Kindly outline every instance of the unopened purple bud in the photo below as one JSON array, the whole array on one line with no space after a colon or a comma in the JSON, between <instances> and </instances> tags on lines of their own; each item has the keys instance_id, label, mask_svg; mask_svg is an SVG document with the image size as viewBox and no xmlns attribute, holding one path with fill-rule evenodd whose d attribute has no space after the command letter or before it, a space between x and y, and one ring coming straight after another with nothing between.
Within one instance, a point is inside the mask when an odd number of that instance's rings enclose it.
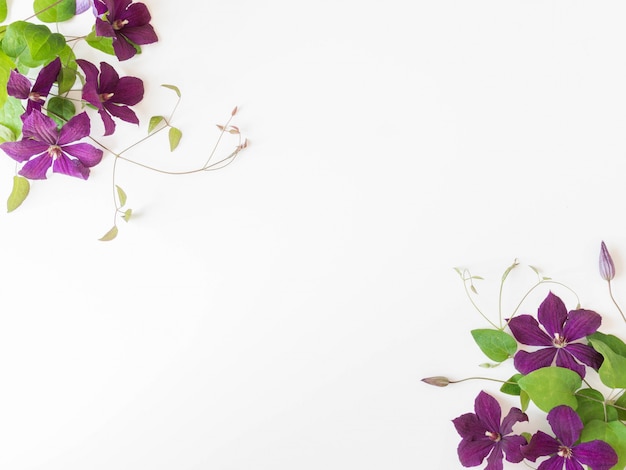
<instances>
[{"instance_id":1,"label":"unopened purple bud","mask_svg":"<svg viewBox=\"0 0 626 470\"><path fill-rule=\"evenodd\" d=\"M613 279L615 275L615 269L613 261L603 240L601 243L601 251L599 259L599 269L601 277L605 280L609 281Z\"/></svg>"},{"instance_id":2,"label":"unopened purple bud","mask_svg":"<svg viewBox=\"0 0 626 470\"><path fill-rule=\"evenodd\" d=\"M445 387L451 383L449 379L445 377L441 376L437 376L433 377L423 378L422 381L430 385L441 387Z\"/></svg>"}]
</instances>

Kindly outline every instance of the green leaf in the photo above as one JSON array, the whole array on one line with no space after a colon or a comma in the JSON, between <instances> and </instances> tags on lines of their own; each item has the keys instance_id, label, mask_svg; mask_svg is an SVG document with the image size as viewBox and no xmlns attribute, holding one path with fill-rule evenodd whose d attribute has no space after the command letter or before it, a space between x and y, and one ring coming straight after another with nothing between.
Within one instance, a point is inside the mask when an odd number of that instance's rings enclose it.
<instances>
[{"instance_id":1,"label":"green leaf","mask_svg":"<svg viewBox=\"0 0 626 470\"><path fill-rule=\"evenodd\" d=\"M617 406L614 408L616 411L620 420L626 420L626 393L622 393L622 395L613 403Z\"/></svg>"},{"instance_id":2,"label":"green leaf","mask_svg":"<svg viewBox=\"0 0 626 470\"><path fill-rule=\"evenodd\" d=\"M520 407L522 411L526 412L528 408L530 402L530 398L528 394L528 393L523 390L521 390L520 395Z\"/></svg>"},{"instance_id":3,"label":"green leaf","mask_svg":"<svg viewBox=\"0 0 626 470\"><path fill-rule=\"evenodd\" d=\"M152 116L150 119L148 127L148 133L151 133L158 125L160 123L165 119L163 116Z\"/></svg>"},{"instance_id":4,"label":"green leaf","mask_svg":"<svg viewBox=\"0 0 626 470\"><path fill-rule=\"evenodd\" d=\"M621 339L614 335L606 334L600 332L596 332L591 335L587 336L589 340L593 340L600 341L611 348L612 351L621 356L626 357L626 344Z\"/></svg>"},{"instance_id":5,"label":"green leaf","mask_svg":"<svg viewBox=\"0 0 626 470\"><path fill-rule=\"evenodd\" d=\"M0 22L4 22L6 19L8 14L7 1L8 0L0 0Z\"/></svg>"},{"instance_id":6,"label":"green leaf","mask_svg":"<svg viewBox=\"0 0 626 470\"><path fill-rule=\"evenodd\" d=\"M66 44L64 36L58 33L52 33L49 28L44 25L40 25L28 24L25 29L24 33L28 49L33 60L38 61L43 61L48 62L57 57Z\"/></svg>"},{"instance_id":7,"label":"green leaf","mask_svg":"<svg viewBox=\"0 0 626 470\"><path fill-rule=\"evenodd\" d=\"M127 199L127 195L126 194L120 186L116 185L117 194L119 199L120 205L120 207L123 207L126 203Z\"/></svg>"},{"instance_id":8,"label":"green leaf","mask_svg":"<svg viewBox=\"0 0 626 470\"><path fill-rule=\"evenodd\" d=\"M520 396L521 390L517 382L523 375L518 373L509 378L506 383L501 386L500 391L510 395Z\"/></svg>"},{"instance_id":9,"label":"green leaf","mask_svg":"<svg viewBox=\"0 0 626 470\"><path fill-rule=\"evenodd\" d=\"M626 426L622 423L618 421L613 421L607 422L596 420L586 424L581 434L581 441L586 442L598 439L608 443L614 449L618 456L618 463L612 469L622 469L626 468Z\"/></svg>"},{"instance_id":10,"label":"green leaf","mask_svg":"<svg viewBox=\"0 0 626 470\"><path fill-rule=\"evenodd\" d=\"M99 239L101 241L110 241L114 239L117 235L118 234L118 230L117 226L113 226L108 232Z\"/></svg>"},{"instance_id":11,"label":"green leaf","mask_svg":"<svg viewBox=\"0 0 626 470\"><path fill-rule=\"evenodd\" d=\"M169 135L170 151L172 151L176 149L182 137L182 132L178 129L174 127L171 127L169 131Z\"/></svg>"},{"instance_id":12,"label":"green leaf","mask_svg":"<svg viewBox=\"0 0 626 470\"><path fill-rule=\"evenodd\" d=\"M490 359L497 362L502 362L507 359L515 353L517 349L517 341L510 335L500 330L490 329L476 329L471 331L472 336L477 344L486 356Z\"/></svg>"},{"instance_id":13,"label":"green leaf","mask_svg":"<svg viewBox=\"0 0 626 470\"><path fill-rule=\"evenodd\" d=\"M11 192L7 201L7 212L11 212L19 207L23 202L29 194L30 186L28 179L17 175L13 177L13 187Z\"/></svg>"},{"instance_id":14,"label":"green leaf","mask_svg":"<svg viewBox=\"0 0 626 470\"><path fill-rule=\"evenodd\" d=\"M70 46L66 44L66 45L62 50L59 55L62 65L58 78L58 91L61 95L70 91L73 87L76 81L77 73L77 66L75 54Z\"/></svg>"},{"instance_id":15,"label":"green leaf","mask_svg":"<svg viewBox=\"0 0 626 470\"><path fill-rule=\"evenodd\" d=\"M95 32L95 26L91 32L87 35L85 39L87 43L93 48L110 55L115 55L115 53L112 45L113 39L110 37L97 36Z\"/></svg>"},{"instance_id":16,"label":"green leaf","mask_svg":"<svg viewBox=\"0 0 626 470\"><path fill-rule=\"evenodd\" d=\"M2 49L8 56L16 58L27 48L25 37L25 28L29 23L22 21L17 21L8 25L2 43Z\"/></svg>"},{"instance_id":17,"label":"green leaf","mask_svg":"<svg viewBox=\"0 0 626 470\"><path fill-rule=\"evenodd\" d=\"M17 137L13 131L9 128L8 127L1 124L0 125L0 143L2 143L10 141L14 141L18 138Z\"/></svg>"},{"instance_id":18,"label":"green leaf","mask_svg":"<svg viewBox=\"0 0 626 470\"><path fill-rule=\"evenodd\" d=\"M626 388L626 358L616 353L607 345L603 342L596 339L589 339L594 349L600 353L604 358L601 366L598 372L602 383L612 388Z\"/></svg>"},{"instance_id":19,"label":"green leaf","mask_svg":"<svg viewBox=\"0 0 626 470\"><path fill-rule=\"evenodd\" d=\"M122 217L127 223L130 219L132 215L132 209L127 209L124 213Z\"/></svg>"},{"instance_id":20,"label":"green leaf","mask_svg":"<svg viewBox=\"0 0 626 470\"><path fill-rule=\"evenodd\" d=\"M68 20L75 16L76 6L76 1L74 0L48 0L34 0L33 9L36 13L37 18L42 22L51 23L67 21Z\"/></svg>"},{"instance_id":21,"label":"green leaf","mask_svg":"<svg viewBox=\"0 0 626 470\"><path fill-rule=\"evenodd\" d=\"M0 123L11 130L16 137L11 140L16 140L21 133L22 125L22 121L20 117L24 112L21 101L13 97L8 97L5 103L0 109Z\"/></svg>"},{"instance_id":22,"label":"green leaf","mask_svg":"<svg viewBox=\"0 0 626 470\"><path fill-rule=\"evenodd\" d=\"M577 413L583 422L585 424L594 420L605 420L609 421L618 419L618 415L616 409L607 405L606 410L604 404L605 400L604 396L597 390L588 388L577 391L576 398L578 402Z\"/></svg>"},{"instance_id":23,"label":"green leaf","mask_svg":"<svg viewBox=\"0 0 626 470\"><path fill-rule=\"evenodd\" d=\"M526 375L517 381L521 389L526 392L535 405L544 412L548 412L556 406L564 404L576 409L579 404L574 394L580 387L582 383L581 377L575 372L569 369L553 366L538 369Z\"/></svg>"},{"instance_id":24,"label":"green leaf","mask_svg":"<svg viewBox=\"0 0 626 470\"><path fill-rule=\"evenodd\" d=\"M172 90L176 93L179 98L181 97L181 93L178 87L168 84L162 84L161 86Z\"/></svg>"},{"instance_id":25,"label":"green leaf","mask_svg":"<svg viewBox=\"0 0 626 470\"><path fill-rule=\"evenodd\" d=\"M76 111L74 103L69 99L58 97L52 97L47 102L46 108L48 117L49 116L56 121L61 126L75 115Z\"/></svg>"}]
</instances>

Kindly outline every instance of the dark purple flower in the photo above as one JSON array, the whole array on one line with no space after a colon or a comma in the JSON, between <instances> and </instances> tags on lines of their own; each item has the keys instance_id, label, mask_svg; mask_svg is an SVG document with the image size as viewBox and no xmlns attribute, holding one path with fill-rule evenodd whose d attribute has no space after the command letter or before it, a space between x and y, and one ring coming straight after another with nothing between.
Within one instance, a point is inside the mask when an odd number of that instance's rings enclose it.
<instances>
[{"instance_id":1,"label":"dark purple flower","mask_svg":"<svg viewBox=\"0 0 626 470\"><path fill-rule=\"evenodd\" d=\"M104 62L100 63L100 72L95 65L85 60L77 59L76 61L85 73L85 82L82 93L82 98L97 108L105 127L105 136L114 133L115 125L111 115L130 123L139 124L136 114L127 106L135 105L143 99L144 89L142 80L135 77L120 77L112 66Z\"/></svg>"},{"instance_id":2,"label":"dark purple flower","mask_svg":"<svg viewBox=\"0 0 626 470\"><path fill-rule=\"evenodd\" d=\"M31 89L31 83L29 79L15 70L11 70L9 79L7 85L7 91L9 95L19 99L24 99L28 100L26 110L26 114L30 113L34 109L40 110L53 84L57 80L61 67L61 62L58 57L52 61L41 69L34 84Z\"/></svg>"},{"instance_id":3,"label":"dark purple flower","mask_svg":"<svg viewBox=\"0 0 626 470\"><path fill-rule=\"evenodd\" d=\"M615 275L615 267L613 261L604 241L601 241L601 250L599 260L599 268L601 277L605 280L609 281L613 279Z\"/></svg>"},{"instance_id":4,"label":"dark purple flower","mask_svg":"<svg viewBox=\"0 0 626 470\"><path fill-rule=\"evenodd\" d=\"M126 60L134 56L137 52L134 45L141 45L153 43L158 41L155 31L150 24L151 16L145 4L141 3L133 3L129 0L95 0L95 7L99 16L96 20L96 35L113 38L113 47L115 54L120 61Z\"/></svg>"},{"instance_id":5,"label":"dark purple flower","mask_svg":"<svg viewBox=\"0 0 626 470\"><path fill-rule=\"evenodd\" d=\"M22 131L23 137L20 141L1 143L0 148L12 158L19 162L26 162L18 174L30 179L46 179L47 170L52 166L54 172L87 179L89 175L89 169L101 161L103 151L85 143L72 143L89 135L90 129L89 117L84 112L73 117L59 130L54 120L37 110L33 110L24 120Z\"/></svg>"},{"instance_id":6,"label":"dark purple flower","mask_svg":"<svg viewBox=\"0 0 626 470\"><path fill-rule=\"evenodd\" d=\"M539 308L537 318L544 329L540 328L536 319L530 315L520 315L511 319L508 324L514 337L522 344L543 347L537 351L531 352L519 350L514 357L514 364L517 370L523 374L527 374L539 368L551 366L555 360L557 366L570 369L578 373L582 377L586 376L584 364L598 370L604 358L590 346L582 342L586 336L596 332L601 323L601 316L594 311L581 309L568 312L562 300L550 292Z\"/></svg>"},{"instance_id":7,"label":"dark purple flower","mask_svg":"<svg viewBox=\"0 0 626 470\"><path fill-rule=\"evenodd\" d=\"M556 438L538 430L532 437L528 445L521 447L524 457L534 462L538 457L551 456L539 465L538 470L562 470L564 466L568 470L584 470L583 464L594 470L608 470L618 463L618 456L612 447L604 441L594 440L576 444L583 428L583 424L580 418L573 409L565 405L561 405L552 409L547 415L547 419Z\"/></svg>"},{"instance_id":8,"label":"dark purple flower","mask_svg":"<svg viewBox=\"0 0 626 470\"><path fill-rule=\"evenodd\" d=\"M486 457L488 462L484 470L502 470L503 466L502 459L505 454L507 461L516 463L522 461L523 456L519 447L526 444L525 438L519 435L511 435L512 428L515 423L528 420L527 415L517 408L511 408L507 416L501 421L501 409L497 400L485 392L481 391L475 400L475 413L466 413L454 419L453 424L462 438L457 450L461 464L466 467L480 465Z\"/></svg>"}]
</instances>

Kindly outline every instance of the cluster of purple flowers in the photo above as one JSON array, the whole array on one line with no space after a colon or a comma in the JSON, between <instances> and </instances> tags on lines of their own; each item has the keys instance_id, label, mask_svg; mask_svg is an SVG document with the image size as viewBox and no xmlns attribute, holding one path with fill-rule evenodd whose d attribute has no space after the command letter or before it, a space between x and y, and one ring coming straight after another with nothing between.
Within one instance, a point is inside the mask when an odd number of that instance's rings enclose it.
<instances>
[{"instance_id":1,"label":"cluster of purple flowers","mask_svg":"<svg viewBox=\"0 0 626 470\"><path fill-rule=\"evenodd\" d=\"M593 440L585 442L579 442L583 426L582 420L572 408L566 405L555 406L546 416L554 436L538 430L527 443L525 436L512 434L513 425L519 422L528 421L528 416L517 408L511 408L506 417L501 421L501 408L496 399L490 395L481 391L475 401L475 413L466 413L452 421L462 440L458 447L458 453L461 464L466 467L478 466L487 458L486 470L503 470L503 458L510 462L517 463L525 459L535 462L538 458L549 457L540 463L538 470L584 470L583 464L594 470L609 470L618 463L618 456L611 446L602 440Z\"/></svg>"},{"instance_id":2,"label":"cluster of purple flowers","mask_svg":"<svg viewBox=\"0 0 626 470\"><path fill-rule=\"evenodd\" d=\"M585 425L574 409L566 405L555 406L546 414L553 436L540 430L528 437L513 433L513 425L528 420L528 415L518 408L512 407L505 418L501 420L501 409L497 400L482 390L475 400L474 413L465 413L452 421L462 439L457 449L460 462L465 467L478 466L486 460L486 470L503 470L503 459L513 463L519 463L525 459L534 462L544 457L537 470L584 470L585 466L593 470L609 470L618 464L618 454L608 443L598 439L581 441L581 435ZM601 324L601 316L594 311L582 309L568 311L562 300L551 292L538 308L537 319L530 315L519 315L508 320L508 325L513 336L520 344L537 348L532 351L518 349L513 358L514 366L523 376L544 367L555 366L572 370L584 379L587 366L598 372L605 358L586 342L586 337L596 333ZM603 241L600 250L599 269L601 277L610 283L615 275L615 265ZM443 386L448 384L440 381L434 385Z\"/></svg>"},{"instance_id":3,"label":"cluster of purple flowers","mask_svg":"<svg viewBox=\"0 0 626 470\"><path fill-rule=\"evenodd\" d=\"M24 112L21 116L22 126L22 140L3 142L0 147L5 153L18 162L24 163L18 174L29 179L46 179L47 172L52 167L51 171L85 179L89 178L90 168L101 162L103 151L89 143L79 141L89 136L91 131L90 119L86 111L77 114L59 125L44 109L48 97L55 82L58 82L62 66L61 58L57 57L43 66L34 82L16 70L12 69L7 86L8 95L24 101ZM91 10L95 14L95 35L111 39L115 56L121 61L128 60L137 53L138 46L153 43L158 40L154 30L150 23L151 17L145 3L134 3L130 0L78 0L76 4L76 14ZM134 124L140 123L130 106L136 105L143 99L144 89L142 80L135 77L120 77L112 65L100 61L100 68L84 59L75 59L76 64L83 70L85 80L82 89L82 100L96 109L104 125L104 135L111 135L115 130L116 125L113 117Z\"/></svg>"}]
</instances>

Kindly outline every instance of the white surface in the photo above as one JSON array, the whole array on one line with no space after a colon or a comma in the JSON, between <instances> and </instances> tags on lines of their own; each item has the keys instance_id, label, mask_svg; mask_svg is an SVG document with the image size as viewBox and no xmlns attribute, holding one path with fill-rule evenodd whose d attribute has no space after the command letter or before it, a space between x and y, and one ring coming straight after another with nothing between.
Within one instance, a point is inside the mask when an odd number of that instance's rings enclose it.
<instances>
[{"instance_id":1,"label":"white surface","mask_svg":"<svg viewBox=\"0 0 626 470\"><path fill-rule=\"evenodd\" d=\"M494 284L515 256L576 289L586 306L614 314L596 270L600 239L608 243L620 269L626 252L625 228L626 36L623 2L521 1L321 1L310 3L234 0L226 2L148 2L160 41L121 69L146 80L146 99L138 108L145 128L149 115L169 113L173 96L160 83L178 84L184 95L175 121L185 134L179 150L170 156L165 141L154 140L132 156L176 169L189 169L203 162L217 135L213 124L222 123L236 104L241 107L236 122L252 144L233 165L220 172L186 177L163 176L120 164L118 179L137 215L111 244L96 241L111 226L111 159L104 160L87 183L58 175L35 185L24 206L0 217L3 247L0 306L0 467L12 470L172 470L460 469L456 456L458 438L449 420L471 409L478 389L496 390L478 381L438 390L418 381L428 375L501 374L476 367L483 360L468 331L486 326L467 301L452 266L465 266ZM8 157L1 165L0 192L8 195L13 166ZM616 293L626 299L624 276L616 281ZM134 140L134 127L120 124Z\"/></svg>"}]
</instances>

